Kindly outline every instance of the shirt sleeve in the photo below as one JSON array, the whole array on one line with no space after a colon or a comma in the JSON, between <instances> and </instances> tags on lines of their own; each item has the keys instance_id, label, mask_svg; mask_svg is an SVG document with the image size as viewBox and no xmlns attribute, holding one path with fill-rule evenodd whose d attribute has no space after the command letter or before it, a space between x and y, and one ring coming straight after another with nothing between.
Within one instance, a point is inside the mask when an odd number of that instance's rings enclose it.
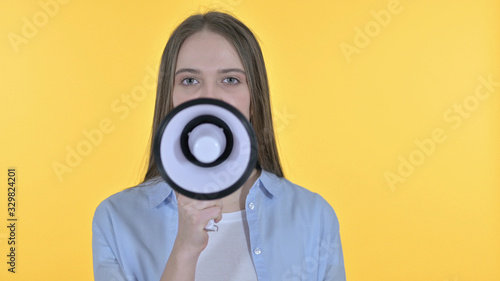
<instances>
[{"instance_id":1,"label":"shirt sleeve","mask_svg":"<svg viewBox=\"0 0 500 281\"><path fill-rule=\"evenodd\" d=\"M97 281L132 281L137 279L126 275L122 267L118 261L114 252L113 251L111 246L113 234L111 222L111 217L105 205L105 201L98 206L95 213L92 224L92 240L93 258L94 280Z\"/></svg>"},{"instance_id":2,"label":"shirt sleeve","mask_svg":"<svg viewBox=\"0 0 500 281\"><path fill-rule=\"evenodd\" d=\"M323 210L323 222L324 228L320 245L320 260L323 260L324 274L322 281L346 281L346 277L344 264L343 253L340 237L339 224L337 217L332 207L323 199L325 206Z\"/></svg>"}]
</instances>

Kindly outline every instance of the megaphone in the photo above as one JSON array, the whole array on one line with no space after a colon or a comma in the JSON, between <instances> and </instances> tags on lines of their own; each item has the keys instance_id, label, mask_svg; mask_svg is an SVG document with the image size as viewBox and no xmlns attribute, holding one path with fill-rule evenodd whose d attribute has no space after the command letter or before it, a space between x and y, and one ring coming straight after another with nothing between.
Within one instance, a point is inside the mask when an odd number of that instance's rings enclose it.
<instances>
[{"instance_id":1,"label":"megaphone","mask_svg":"<svg viewBox=\"0 0 500 281\"><path fill-rule=\"evenodd\" d=\"M201 200L210 200L219 199L232 193L242 186L250 176L257 163L257 143L255 133L252 126L243 114L236 108L220 100L201 98L183 103L170 111L162 121L154 139L153 153L161 177L177 192L191 198Z\"/></svg>"}]
</instances>

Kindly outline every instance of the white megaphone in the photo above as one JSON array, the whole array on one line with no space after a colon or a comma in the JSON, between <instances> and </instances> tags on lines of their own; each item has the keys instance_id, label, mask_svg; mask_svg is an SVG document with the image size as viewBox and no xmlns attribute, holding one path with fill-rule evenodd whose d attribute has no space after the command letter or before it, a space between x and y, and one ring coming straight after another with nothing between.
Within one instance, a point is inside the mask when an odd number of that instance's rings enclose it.
<instances>
[{"instance_id":1,"label":"white megaphone","mask_svg":"<svg viewBox=\"0 0 500 281\"><path fill-rule=\"evenodd\" d=\"M237 190L250 176L257 163L257 142L253 127L242 113L232 106L219 100L202 98L189 101L174 108L163 120L155 136L153 153L161 176L177 192L191 198L201 200L212 200L224 197ZM215 231L212 220L206 228Z\"/></svg>"}]
</instances>

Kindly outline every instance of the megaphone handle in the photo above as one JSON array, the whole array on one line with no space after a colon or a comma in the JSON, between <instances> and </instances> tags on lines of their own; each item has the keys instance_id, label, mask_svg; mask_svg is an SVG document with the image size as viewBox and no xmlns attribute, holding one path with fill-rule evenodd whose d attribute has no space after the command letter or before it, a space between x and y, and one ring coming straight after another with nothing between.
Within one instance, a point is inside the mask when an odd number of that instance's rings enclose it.
<instances>
[{"instance_id":1,"label":"megaphone handle","mask_svg":"<svg viewBox=\"0 0 500 281\"><path fill-rule=\"evenodd\" d=\"M213 219L211 220L210 220L205 228L206 231L210 231L217 232L218 230L218 226Z\"/></svg>"}]
</instances>

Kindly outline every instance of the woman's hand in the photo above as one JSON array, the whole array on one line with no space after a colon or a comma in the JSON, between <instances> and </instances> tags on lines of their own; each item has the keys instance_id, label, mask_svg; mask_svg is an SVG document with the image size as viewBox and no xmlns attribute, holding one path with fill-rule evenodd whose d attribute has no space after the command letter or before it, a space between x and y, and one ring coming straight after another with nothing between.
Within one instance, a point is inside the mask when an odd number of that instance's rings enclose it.
<instances>
[{"instance_id":1,"label":"woman's hand","mask_svg":"<svg viewBox=\"0 0 500 281\"><path fill-rule=\"evenodd\" d=\"M170 281L170 280L181 281L194 281L195 271L198 258L201 253L206 247L208 243L208 234L205 227L209 221L213 219L217 224L222 218L222 200L202 201L191 199L180 194L177 195L179 217L178 224L178 230L176 239L171 253L164 270L161 280Z\"/></svg>"},{"instance_id":2,"label":"woman's hand","mask_svg":"<svg viewBox=\"0 0 500 281\"><path fill-rule=\"evenodd\" d=\"M177 237L174 246L185 255L195 255L197 258L206 247L208 243L208 234L205 228L209 221L213 219L217 224L222 218L222 200L201 201L192 199L179 194L177 196L179 216Z\"/></svg>"}]
</instances>

